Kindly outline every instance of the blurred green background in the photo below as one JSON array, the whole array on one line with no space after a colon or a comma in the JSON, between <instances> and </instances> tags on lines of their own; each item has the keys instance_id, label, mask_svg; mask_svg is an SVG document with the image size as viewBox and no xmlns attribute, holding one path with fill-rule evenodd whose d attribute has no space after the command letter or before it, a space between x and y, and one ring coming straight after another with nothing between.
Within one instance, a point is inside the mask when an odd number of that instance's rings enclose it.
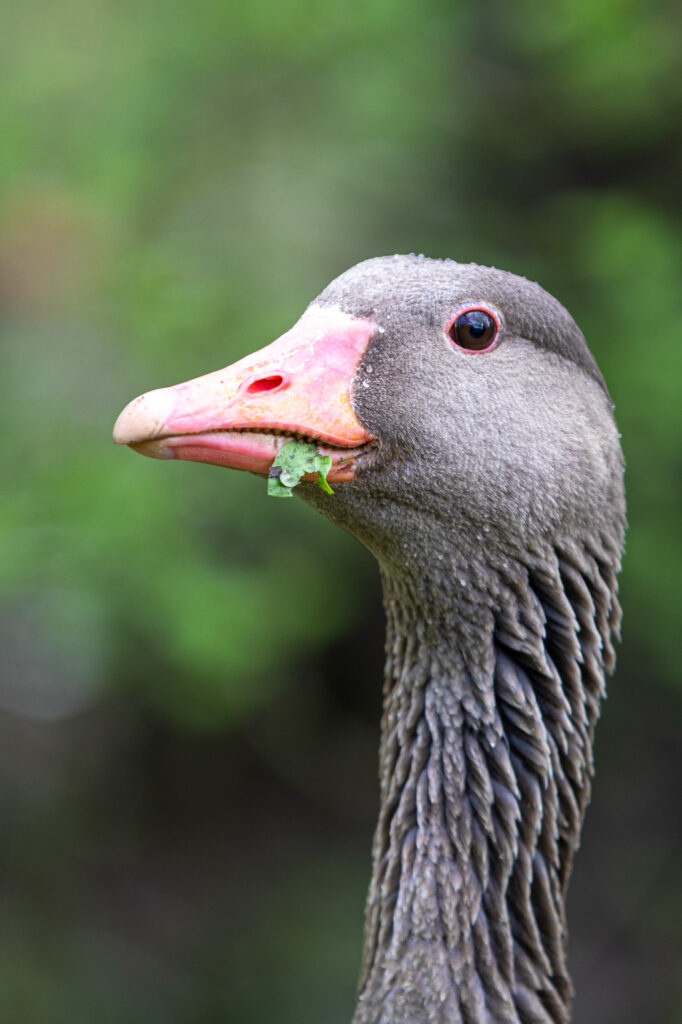
<instances>
[{"instance_id":1,"label":"blurred green background","mask_svg":"<svg viewBox=\"0 0 682 1024\"><path fill-rule=\"evenodd\" d=\"M223 366L280 335L333 276L369 255L412 251L501 266L539 281L567 305L584 330L613 392L627 459L630 531L622 585L624 643L597 739L597 782L570 895L571 955L577 989L576 1020L588 1024L672 1024L682 1019L680 831L680 399L682 360L682 99L680 6L651 0L456 0L350 0L346 4L293 1L38 0L4 6L0 47L0 360L3 489L0 504L0 887L0 1020L13 1024L347 1023L353 1007L374 814L383 624L375 567L366 552L299 502L268 502L262 480L198 465L154 463L112 446L109 431L121 407L136 394Z\"/></svg>"}]
</instances>

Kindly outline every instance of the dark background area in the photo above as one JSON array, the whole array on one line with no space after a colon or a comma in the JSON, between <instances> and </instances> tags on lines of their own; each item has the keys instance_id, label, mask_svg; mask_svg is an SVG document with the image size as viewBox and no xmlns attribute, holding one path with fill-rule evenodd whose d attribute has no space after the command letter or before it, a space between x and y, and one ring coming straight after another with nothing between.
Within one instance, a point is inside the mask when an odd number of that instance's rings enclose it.
<instances>
[{"instance_id":1,"label":"dark background area","mask_svg":"<svg viewBox=\"0 0 682 1024\"><path fill-rule=\"evenodd\" d=\"M630 530L621 583L625 637L598 733L596 785L572 882L569 913L577 1024L674 1024L682 1018L680 823L680 376L682 368L682 94L680 5L639 0L520 0L279 2L38 0L4 10L0 50L0 343L2 491L0 509L0 1020L20 1024L96 1021L100 1024L341 1023L350 1019L361 948L362 916L374 817L383 624L377 575L369 555L300 502L270 502L262 480L198 465L153 463L110 444L111 424L134 395L224 366L284 332L332 277L369 255L411 251L497 265L537 280L566 304L582 327L612 390L627 459Z\"/></svg>"}]
</instances>

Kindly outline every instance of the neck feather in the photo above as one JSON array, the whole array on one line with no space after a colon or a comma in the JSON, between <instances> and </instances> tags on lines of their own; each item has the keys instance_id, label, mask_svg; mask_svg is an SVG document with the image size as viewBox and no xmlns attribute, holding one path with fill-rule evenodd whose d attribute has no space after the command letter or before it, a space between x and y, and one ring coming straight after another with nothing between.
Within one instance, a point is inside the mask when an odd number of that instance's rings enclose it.
<instances>
[{"instance_id":1,"label":"neck feather","mask_svg":"<svg viewBox=\"0 0 682 1024\"><path fill-rule=\"evenodd\" d=\"M590 788L593 736L606 673L613 665L612 635L617 632L620 614L615 592L619 551L605 538L587 543L565 541L519 559L503 557L440 569L428 578L384 572L384 593L387 616L387 658L380 758L381 808L373 852L373 875L368 899L363 969L355 1024L565 1024L570 1018L571 985L566 966L565 894Z\"/></svg>"}]
</instances>

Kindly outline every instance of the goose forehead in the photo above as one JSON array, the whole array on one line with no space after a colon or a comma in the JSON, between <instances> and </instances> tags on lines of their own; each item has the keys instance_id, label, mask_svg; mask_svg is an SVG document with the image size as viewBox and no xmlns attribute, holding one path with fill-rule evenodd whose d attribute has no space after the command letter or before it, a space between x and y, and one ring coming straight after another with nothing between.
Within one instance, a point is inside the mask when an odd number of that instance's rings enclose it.
<instances>
[{"instance_id":1,"label":"goose forehead","mask_svg":"<svg viewBox=\"0 0 682 1024\"><path fill-rule=\"evenodd\" d=\"M500 313L506 335L521 337L574 363L606 390L602 376L578 326L563 305L537 283L506 271L471 263L466 264L420 256L396 255L371 259L353 266L330 283L315 301L318 306L337 306L349 313L369 318L382 325L392 335L414 334L417 327L439 330L457 305L466 302L489 304Z\"/></svg>"}]
</instances>

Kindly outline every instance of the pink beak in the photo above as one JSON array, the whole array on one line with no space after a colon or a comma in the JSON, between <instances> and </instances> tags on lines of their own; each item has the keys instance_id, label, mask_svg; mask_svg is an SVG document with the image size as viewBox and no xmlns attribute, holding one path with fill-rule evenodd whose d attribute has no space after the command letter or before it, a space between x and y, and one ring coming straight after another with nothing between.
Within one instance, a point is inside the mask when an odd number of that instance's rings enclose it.
<instances>
[{"instance_id":1,"label":"pink beak","mask_svg":"<svg viewBox=\"0 0 682 1024\"><path fill-rule=\"evenodd\" d=\"M162 459L185 459L266 474L281 447L294 435L317 443L320 453L333 457L329 481L352 480L357 451L374 439L356 418L350 403L350 385L377 326L370 321L345 314L336 308L312 308L305 313L293 328L270 345L228 367L178 385L145 393L126 406L114 424L114 442L129 445L143 454Z\"/></svg>"}]
</instances>

